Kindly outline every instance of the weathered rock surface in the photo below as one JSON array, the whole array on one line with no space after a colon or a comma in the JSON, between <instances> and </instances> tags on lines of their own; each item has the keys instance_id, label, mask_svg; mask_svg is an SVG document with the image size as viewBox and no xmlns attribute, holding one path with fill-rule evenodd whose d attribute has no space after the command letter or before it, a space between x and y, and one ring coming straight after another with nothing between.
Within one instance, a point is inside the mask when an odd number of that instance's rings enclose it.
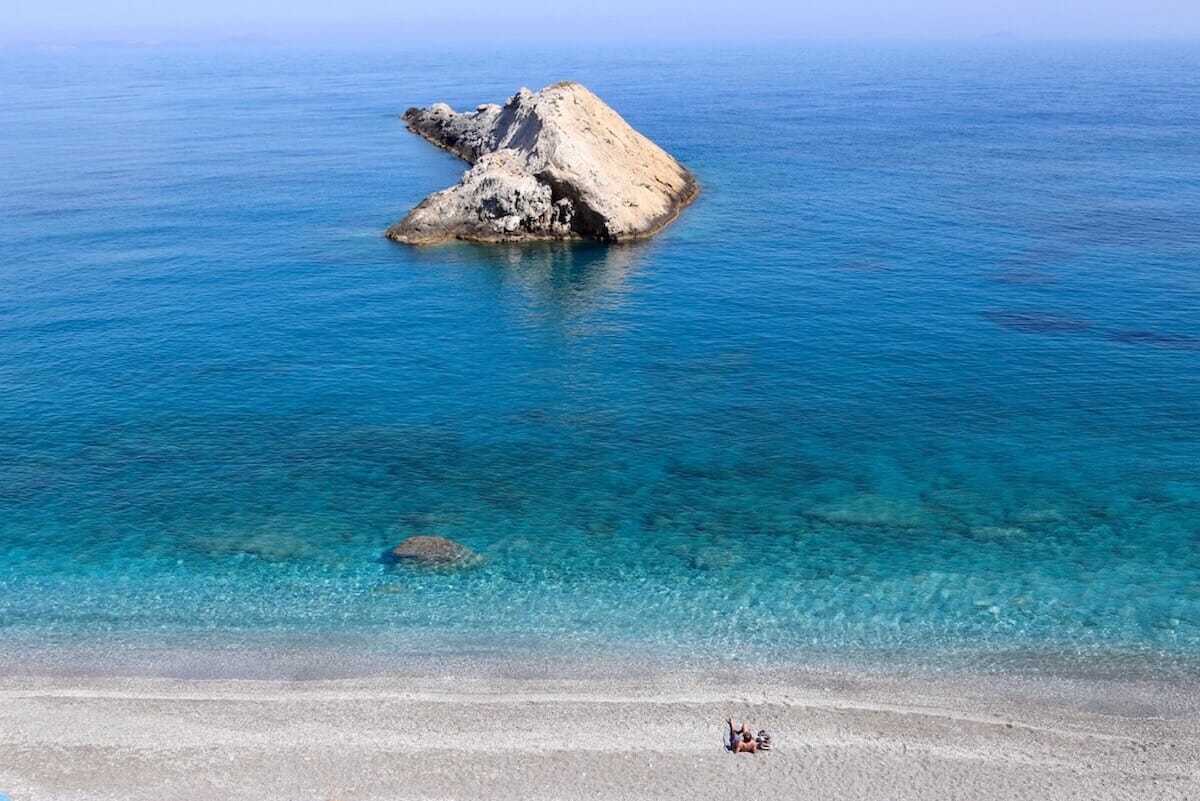
<instances>
[{"instance_id":1,"label":"weathered rock surface","mask_svg":"<svg viewBox=\"0 0 1200 801\"><path fill-rule=\"evenodd\" d=\"M397 562L406 562L422 566L436 567L441 566L463 566L476 563L481 559L475 552L457 542L443 537L419 535L405 539L389 552L390 559Z\"/></svg>"},{"instance_id":2,"label":"weathered rock surface","mask_svg":"<svg viewBox=\"0 0 1200 801\"><path fill-rule=\"evenodd\" d=\"M473 112L457 112L441 102L426 109L410 108L403 116L410 130L473 164L457 185L430 195L386 232L392 240L412 244L427 244L451 238L482 242L515 242L554 239L587 239L611 243L651 236L672 221L697 193L695 178L666 152L631 127L621 116L579 83L561 82L534 93L523 88L503 105L481 105Z\"/></svg>"}]
</instances>

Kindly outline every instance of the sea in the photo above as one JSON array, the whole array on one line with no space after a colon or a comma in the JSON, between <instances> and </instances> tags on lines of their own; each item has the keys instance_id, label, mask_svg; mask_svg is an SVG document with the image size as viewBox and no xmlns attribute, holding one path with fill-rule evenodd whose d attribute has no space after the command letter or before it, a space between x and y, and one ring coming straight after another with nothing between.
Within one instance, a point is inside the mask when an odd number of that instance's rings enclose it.
<instances>
[{"instance_id":1,"label":"sea","mask_svg":"<svg viewBox=\"0 0 1200 801\"><path fill-rule=\"evenodd\" d=\"M1076 674L1200 676L1200 44L1001 42L612 47L190 47L109 45L0 51L0 671L312 677L445 664L859 665ZM404 247L382 233L426 194L454 183L466 165L408 132L398 114L440 100L463 110L565 79L581 81L696 174L702 194L663 234L643 243ZM389 563L384 553L414 534L454 538L483 557L472 568L434 571Z\"/></svg>"}]
</instances>

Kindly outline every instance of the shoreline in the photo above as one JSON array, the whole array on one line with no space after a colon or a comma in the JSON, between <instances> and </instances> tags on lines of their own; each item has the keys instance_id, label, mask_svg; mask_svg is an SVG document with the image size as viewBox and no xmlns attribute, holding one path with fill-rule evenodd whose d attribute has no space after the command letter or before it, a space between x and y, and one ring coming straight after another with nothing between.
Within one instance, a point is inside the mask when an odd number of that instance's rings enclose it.
<instances>
[{"instance_id":1,"label":"shoreline","mask_svg":"<svg viewBox=\"0 0 1200 801\"><path fill-rule=\"evenodd\" d=\"M1194 798L1200 796L1199 681L1106 683L1089 680L944 676L891 677L822 671L763 672L733 669L725 671L582 677L505 676L459 669L332 680L194 680L136 677L0 676L0 789L15 799L203 799L607 798L800 797L830 799ZM721 747L726 714L773 731L778 746L769 754L732 756Z\"/></svg>"},{"instance_id":2,"label":"shoreline","mask_svg":"<svg viewBox=\"0 0 1200 801\"><path fill-rule=\"evenodd\" d=\"M1200 684L1200 654L1122 649L1069 651L1044 645L1013 648L922 650L889 650L860 648L757 651L751 648L707 649L662 647L634 640L607 643L602 648L591 642L509 638L389 637L386 633L348 632L129 632L84 635L23 632L0 635L0 677L126 678L135 677L187 680L344 680L386 675L434 676L449 673L507 678L556 679L622 677L631 673L659 675L717 675L748 670L789 680L794 676L829 675L944 681L957 676L965 683L997 681L1129 684Z\"/></svg>"}]
</instances>

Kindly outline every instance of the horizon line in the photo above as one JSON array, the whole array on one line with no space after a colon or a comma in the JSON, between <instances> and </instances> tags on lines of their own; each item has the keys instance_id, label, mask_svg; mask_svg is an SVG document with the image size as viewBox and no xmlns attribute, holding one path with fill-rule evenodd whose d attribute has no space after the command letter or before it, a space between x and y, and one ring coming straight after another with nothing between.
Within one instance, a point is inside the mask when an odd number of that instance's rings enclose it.
<instances>
[{"instance_id":1,"label":"horizon line","mask_svg":"<svg viewBox=\"0 0 1200 801\"><path fill-rule=\"evenodd\" d=\"M147 48L224 46L241 47L304 47L318 49L370 48L403 46L412 51L471 49L502 50L533 47L548 49L586 47L612 47L658 45L666 46L709 45L719 44L737 46L800 44L1109 44L1200 44L1200 36L1027 36L1004 31L976 35L946 36L779 36L757 35L709 37L701 36L635 37L620 39L599 38L566 42L543 39L496 41L463 39L448 49L444 42L411 42L375 36L364 36L357 42L350 36L333 40L319 40L316 36L278 37L249 33L220 36L119 36L84 39L20 38L0 41L0 49L54 51L112 48Z\"/></svg>"}]
</instances>

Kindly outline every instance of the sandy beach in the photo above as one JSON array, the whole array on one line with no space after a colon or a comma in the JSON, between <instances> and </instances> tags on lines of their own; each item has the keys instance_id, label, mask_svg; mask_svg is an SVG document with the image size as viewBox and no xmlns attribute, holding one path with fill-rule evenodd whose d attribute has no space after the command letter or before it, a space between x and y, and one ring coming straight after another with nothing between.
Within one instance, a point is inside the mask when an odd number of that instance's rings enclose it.
<instances>
[{"instance_id":1,"label":"sandy beach","mask_svg":"<svg viewBox=\"0 0 1200 801\"><path fill-rule=\"evenodd\" d=\"M664 675L645 678L555 679L421 675L301 682L102 678L7 677L0 680L0 789L15 799L314 799L676 799L731 798L891 799L1194 799L1200 796L1200 720L1195 682L1106 685L1096 681L1036 680L975 682L951 679L853 678L832 673L747 680L733 676ZM722 747L726 714L773 730L778 746L768 754L733 756Z\"/></svg>"}]
</instances>

